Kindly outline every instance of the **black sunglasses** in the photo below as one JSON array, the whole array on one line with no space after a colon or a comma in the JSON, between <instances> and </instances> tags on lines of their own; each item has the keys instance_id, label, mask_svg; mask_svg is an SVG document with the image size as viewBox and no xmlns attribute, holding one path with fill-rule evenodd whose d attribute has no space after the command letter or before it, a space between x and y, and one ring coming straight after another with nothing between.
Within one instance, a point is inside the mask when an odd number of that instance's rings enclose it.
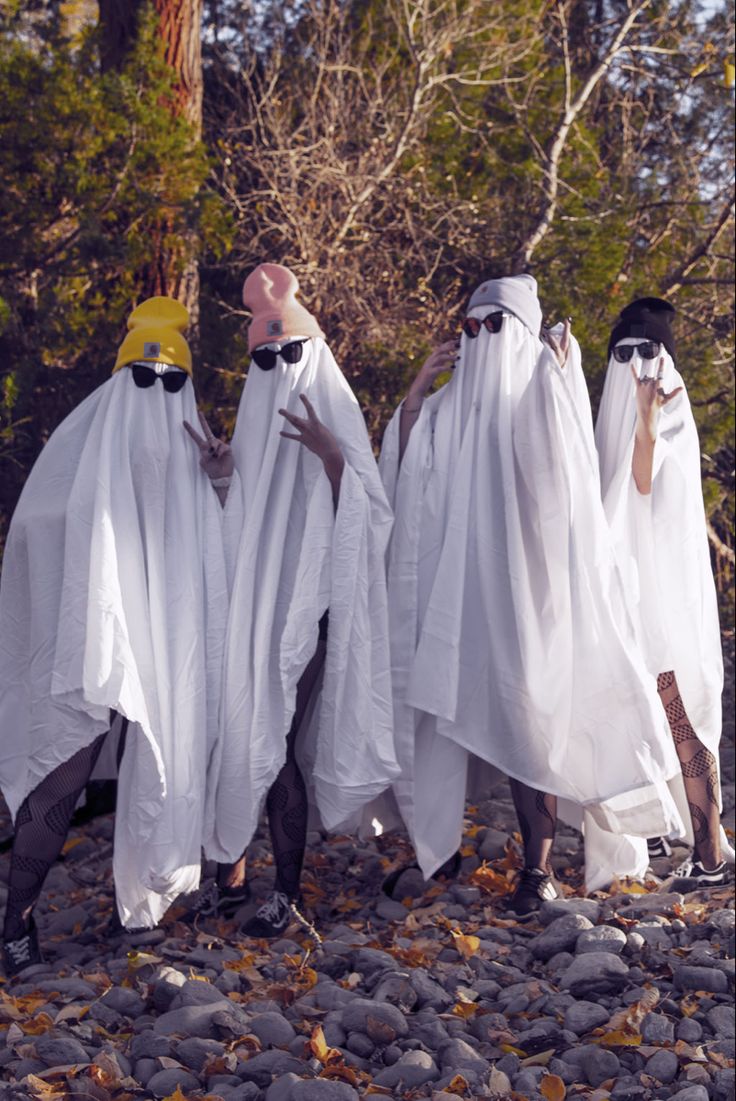
<instances>
[{"instance_id":1,"label":"black sunglasses","mask_svg":"<svg viewBox=\"0 0 736 1101\"><path fill-rule=\"evenodd\" d=\"M144 364L136 363L131 366L134 383L138 388L148 388L153 386L158 377L161 381L166 392L173 393L180 392L187 380L187 373L181 370L169 371L159 374L151 367Z\"/></svg>"},{"instance_id":2,"label":"black sunglasses","mask_svg":"<svg viewBox=\"0 0 736 1101\"><path fill-rule=\"evenodd\" d=\"M277 357L280 355L287 364L295 364L301 360L305 339L290 342L281 347L278 351L265 347L256 348L251 353L251 357L260 368L265 371L273 369L276 364Z\"/></svg>"},{"instance_id":3,"label":"black sunglasses","mask_svg":"<svg viewBox=\"0 0 736 1101\"><path fill-rule=\"evenodd\" d=\"M613 351L613 355L616 361L620 363L628 363L636 351L642 359L649 360L656 358L660 351L661 345L658 341L646 341L636 345L622 345L614 346Z\"/></svg>"},{"instance_id":4,"label":"black sunglasses","mask_svg":"<svg viewBox=\"0 0 736 1101\"><path fill-rule=\"evenodd\" d=\"M475 339L480 333L481 327L485 327L489 333L498 333L501 328L504 315L502 311L496 311L486 315L484 318L480 319L473 317L467 317L464 321L462 327L464 333L471 339Z\"/></svg>"}]
</instances>

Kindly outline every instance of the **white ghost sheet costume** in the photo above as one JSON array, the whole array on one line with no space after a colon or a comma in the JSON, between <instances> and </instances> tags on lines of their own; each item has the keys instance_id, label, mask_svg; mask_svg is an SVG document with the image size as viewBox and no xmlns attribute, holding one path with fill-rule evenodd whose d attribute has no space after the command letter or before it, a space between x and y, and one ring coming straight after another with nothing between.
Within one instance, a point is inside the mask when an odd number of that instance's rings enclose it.
<instances>
[{"instance_id":1,"label":"white ghost sheet costume","mask_svg":"<svg viewBox=\"0 0 736 1101\"><path fill-rule=\"evenodd\" d=\"M4 556L0 602L0 783L13 817L24 799L49 773L108 729L112 709L130 721L119 777L113 868L119 914L126 927L154 926L178 893L195 890L199 880L207 762L214 746L227 602L221 508L181 422L196 422L196 406L191 383L177 393L166 393L158 381L150 390L136 387L130 369L121 369L83 401L52 434L30 474L14 514Z\"/></svg>"},{"instance_id":2,"label":"white ghost sheet costume","mask_svg":"<svg viewBox=\"0 0 736 1101\"><path fill-rule=\"evenodd\" d=\"M287 737L295 710L297 682L317 648L319 620L329 608L329 626L321 688L296 748L311 800L325 829L348 828L357 823L362 807L390 784L399 772L393 742L390 662L384 561L392 518L358 404L323 338L307 339L300 362L288 365L279 357L274 368L265 372L252 363L241 399L232 447L243 490L227 497L225 525L236 558L224 665L220 744L211 768L206 852L216 860L231 861L239 857L255 831L265 797L285 760ZM287 424L278 409L305 416L299 395L306 394L321 421L338 440L345 460L336 511L322 461L297 441L280 437Z\"/></svg>"},{"instance_id":3,"label":"white ghost sheet costume","mask_svg":"<svg viewBox=\"0 0 736 1101\"><path fill-rule=\"evenodd\" d=\"M424 401L399 468L399 408L386 432L379 465L395 515L388 567L396 738L403 775L393 788L425 877L442 865L459 847L468 770L474 776L481 760L537 789L561 796L563 815L572 803L584 809L590 837L632 832L646 836L657 823L676 830L681 823L665 783L678 767L653 683L637 668L601 502L590 408L575 340L564 372L551 352L516 317L505 315L500 333L462 339L459 362L449 383ZM593 851L586 851L586 882L590 891L610 881L615 871ZM470 309L470 316L483 318L489 306Z\"/></svg>"},{"instance_id":4,"label":"white ghost sheet costume","mask_svg":"<svg viewBox=\"0 0 736 1101\"><path fill-rule=\"evenodd\" d=\"M681 386L683 391L661 409L653 462L651 494L641 495L631 474L636 422L636 398L631 363L641 378L655 371L657 365L634 354L630 363L620 363L610 357L594 434L599 455L602 494L640 647L651 675L673 670L687 715L697 736L717 760L722 724L723 665L716 593L711 567L702 490L698 434L684 381L664 347L661 352L664 363L662 385L667 394ZM686 825L686 841L693 844L692 825L680 771L670 785ZM724 858L733 863L734 853L722 829L721 838ZM626 338L616 342L636 345L641 339Z\"/></svg>"}]
</instances>

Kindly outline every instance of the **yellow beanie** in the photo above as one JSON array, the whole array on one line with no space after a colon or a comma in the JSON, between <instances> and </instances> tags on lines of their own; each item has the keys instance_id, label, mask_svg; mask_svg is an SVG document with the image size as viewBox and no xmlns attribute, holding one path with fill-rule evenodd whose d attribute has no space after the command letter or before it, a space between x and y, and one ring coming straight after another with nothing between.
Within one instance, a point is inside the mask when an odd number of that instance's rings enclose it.
<instances>
[{"instance_id":1,"label":"yellow beanie","mask_svg":"<svg viewBox=\"0 0 736 1101\"><path fill-rule=\"evenodd\" d=\"M183 369L192 377L191 351L182 333L189 323L189 313L182 303L168 297L156 296L145 301L134 309L127 322L128 332L118 352L113 372L130 363L143 361L160 362Z\"/></svg>"}]
</instances>

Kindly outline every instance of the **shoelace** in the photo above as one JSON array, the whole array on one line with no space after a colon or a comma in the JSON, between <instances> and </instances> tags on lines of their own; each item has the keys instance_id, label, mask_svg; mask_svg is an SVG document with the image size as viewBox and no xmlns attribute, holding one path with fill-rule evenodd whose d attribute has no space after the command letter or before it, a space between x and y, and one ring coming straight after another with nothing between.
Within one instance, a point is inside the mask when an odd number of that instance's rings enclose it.
<instances>
[{"instance_id":1,"label":"shoelace","mask_svg":"<svg viewBox=\"0 0 736 1101\"><path fill-rule=\"evenodd\" d=\"M257 916L262 918L274 924L282 922L286 917L291 909L291 905L287 896L279 892L274 892L271 898L261 907L257 910Z\"/></svg>"},{"instance_id":2,"label":"shoelace","mask_svg":"<svg viewBox=\"0 0 736 1101\"><path fill-rule=\"evenodd\" d=\"M313 924L300 910L295 902L289 900L287 896L280 892L274 892L272 898L257 910L257 916L262 918L277 926L285 925L288 917L293 916L309 933L314 939L317 944L322 944L322 938Z\"/></svg>"},{"instance_id":3,"label":"shoelace","mask_svg":"<svg viewBox=\"0 0 736 1101\"><path fill-rule=\"evenodd\" d=\"M23 937L13 941L6 942L5 949L11 957L14 965L16 965L31 960L30 941L30 935L26 933Z\"/></svg>"}]
</instances>

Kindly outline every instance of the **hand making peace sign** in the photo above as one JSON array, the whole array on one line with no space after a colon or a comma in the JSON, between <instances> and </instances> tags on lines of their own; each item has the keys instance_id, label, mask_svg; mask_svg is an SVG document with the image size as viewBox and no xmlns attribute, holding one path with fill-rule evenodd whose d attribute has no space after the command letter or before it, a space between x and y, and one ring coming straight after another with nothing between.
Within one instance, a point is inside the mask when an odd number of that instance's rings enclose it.
<instances>
[{"instance_id":1,"label":"hand making peace sign","mask_svg":"<svg viewBox=\"0 0 736 1101\"><path fill-rule=\"evenodd\" d=\"M197 445L200 452L200 465L210 479L214 480L231 476L234 469L234 461L230 445L224 441L216 438L211 430L203 413L198 411L199 424L205 434L203 438L187 421L183 422L185 429Z\"/></svg>"}]
</instances>

